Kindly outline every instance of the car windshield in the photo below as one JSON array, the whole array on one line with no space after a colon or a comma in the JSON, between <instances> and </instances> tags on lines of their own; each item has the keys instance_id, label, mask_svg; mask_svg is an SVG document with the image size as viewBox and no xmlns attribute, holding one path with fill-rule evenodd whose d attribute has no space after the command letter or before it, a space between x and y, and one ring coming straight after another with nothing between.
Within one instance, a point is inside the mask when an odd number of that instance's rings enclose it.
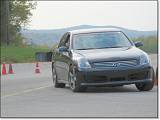
<instances>
[{"instance_id":1,"label":"car windshield","mask_svg":"<svg viewBox=\"0 0 160 120\"><path fill-rule=\"evenodd\" d=\"M73 35L73 49L79 50L96 49L114 48L127 47L133 46L132 45L131 43L128 39L122 32L101 32L97 33L89 33L77 34Z\"/></svg>"}]
</instances>

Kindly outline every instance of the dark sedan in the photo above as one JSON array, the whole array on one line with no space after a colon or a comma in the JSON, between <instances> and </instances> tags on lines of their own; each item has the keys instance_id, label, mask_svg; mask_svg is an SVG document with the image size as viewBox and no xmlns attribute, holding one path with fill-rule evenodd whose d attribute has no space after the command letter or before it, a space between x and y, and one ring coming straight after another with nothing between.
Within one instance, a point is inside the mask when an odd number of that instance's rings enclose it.
<instances>
[{"instance_id":1,"label":"dark sedan","mask_svg":"<svg viewBox=\"0 0 160 120\"><path fill-rule=\"evenodd\" d=\"M137 48L138 47L144 45L140 42L135 42L135 43L128 39L128 38L121 30L112 28L105 28L101 29L95 28L97 29L87 29L70 31L64 34L61 39L59 43L58 48L56 49L52 58L52 64L53 82L55 87L64 88L65 84L69 84L70 88L75 92L85 91L87 87L97 86L119 86L131 84L135 84L138 90L143 91L147 91L152 89L154 84L154 73L153 68L151 64L150 59L147 54L143 51Z\"/></svg>"}]
</instances>

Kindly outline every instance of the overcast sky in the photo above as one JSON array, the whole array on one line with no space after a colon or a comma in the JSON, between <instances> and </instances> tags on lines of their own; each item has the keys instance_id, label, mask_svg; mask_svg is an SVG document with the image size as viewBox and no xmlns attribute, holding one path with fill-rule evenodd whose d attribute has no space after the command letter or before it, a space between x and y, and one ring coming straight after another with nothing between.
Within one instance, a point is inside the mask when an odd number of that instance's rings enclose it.
<instances>
[{"instance_id":1,"label":"overcast sky","mask_svg":"<svg viewBox=\"0 0 160 120\"><path fill-rule=\"evenodd\" d=\"M37 9L32 12L33 14L29 28L32 29L54 29L68 27L79 25L92 25L103 26L110 25L128 28L128 29L143 30L156 30L157 24L157 2L155 1L118 1L120 2L114 1L62 1L38 1L37 4Z\"/></svg>"}]
</instances>

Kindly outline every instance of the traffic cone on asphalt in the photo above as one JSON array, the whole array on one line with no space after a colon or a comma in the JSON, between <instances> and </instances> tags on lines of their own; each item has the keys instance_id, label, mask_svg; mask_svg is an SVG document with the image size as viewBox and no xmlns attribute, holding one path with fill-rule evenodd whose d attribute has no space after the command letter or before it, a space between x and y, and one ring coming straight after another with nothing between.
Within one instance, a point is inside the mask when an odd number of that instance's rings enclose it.
<instances>
[{"instance_id":1,"label":"traffic cone on asphalt","mask_svg":"<svg viewBox=\"0 0 160 120\"><path fill-rule=\"evenodd\" d=\"M6 75L6 67L4 63L2 65L2 75Z\"/></svg>"},{"instance_id":2,"label":"traffic cone on asphalt","mask_svg":"<svg viewBox=\"0 0 160 120\"><path fill-rule=\"evenodd\" d=\"M8 74L14 74L12 67L12 64L9 64L9 69Z\"/></svg>"},{"instance_id":3,"label":"traffic cone on asphalt","mask_svg":"<svg viewBox=\"0 0 160 120\"><path fill-rule=\"evenodd\" d=\"M40 73L39 64L37 61L36 66L35 73Z\"/></svg>"}]
</instances>

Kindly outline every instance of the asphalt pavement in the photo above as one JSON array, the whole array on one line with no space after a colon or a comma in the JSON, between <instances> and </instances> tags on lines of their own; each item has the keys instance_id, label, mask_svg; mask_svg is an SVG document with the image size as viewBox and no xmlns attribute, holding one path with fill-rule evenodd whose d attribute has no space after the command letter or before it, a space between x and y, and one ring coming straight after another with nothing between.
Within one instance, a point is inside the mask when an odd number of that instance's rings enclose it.
<instances>
[{"instance_id":1,"label":"asphalt pavement","mask_svg":"<svg viewBox=\"0 0 160 120\"><path fill-rule=\"evenodd\" d=\"M1 116L4 117L157 117L157 111L158 107L157 102L157 91L158 87L156 85L151 91L143 92L139 92L134 85L128 85L121 87L117 87L89 88L86 92L82 93L73 93L69 87L63 88L54 88L52 85L51 67L51 63L40 63L40 74L35 74L35 63L26 63L24 64L13 64L14 74L2 75L1 78ZM152 61L155 69L157 65L157 61L156 55L151 55Z\"/></svg>"}]
</instances>

